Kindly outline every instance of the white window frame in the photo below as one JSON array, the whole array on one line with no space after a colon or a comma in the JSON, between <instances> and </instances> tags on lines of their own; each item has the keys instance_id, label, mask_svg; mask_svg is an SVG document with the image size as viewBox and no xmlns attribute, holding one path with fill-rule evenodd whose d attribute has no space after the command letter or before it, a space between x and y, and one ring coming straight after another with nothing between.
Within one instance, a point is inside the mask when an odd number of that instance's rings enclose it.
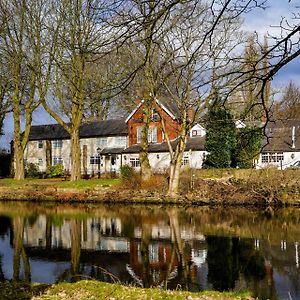
<instances>
[{"instance_id":1,"label":"white window frame","mask_svg":"<svg viewBox=\"0 0 300 300\"><path fill-rule=\"evenodd\" d=\"M61 164L59 165L63 165L63 161L62 157L57 156L53 156L52 163L53 166Z\"/></svg>"},{"instance_id":2,"label":"white window frame","mask_svg":"<svg viewBox=\"0 0 300 300\"><path fill-rule=\"evenodd\" d=\"M137 168L140 167L140 161L138 157L131 157L129 161L131 165L133 168Z\"/></svg>"},{"instance_id":3,"label":"white window frame","mask_svg":"<svg viewBox=\"0 0 300 300\"><path fill-rule=\"evenodd\" d=\"M55 149L62 149L63 147L63 140L53 140L52 143L52 147Z\"/></svg>"},{"instance_id":4,"label":"white window frame","mask_svg":"<svg viewBox=\"0 0 300 300\"><path fill-rule=\"evenodd\" d=\"M97 165L101 164L101 157L98 155L93 155L95 156L90 156L90 165Z\"/></svg>"},{"instance_id":5,"label":"white window frame","mask_svg":"<svg viewBox=\"0 0 300 300\"><path fill-rule=\"evenodd\" d=\"M284 161L284 157L283 152L278 153L272 152L264 152L266 153L262 153L261 160L261 162L266 164L271 163L281 163L279 162Z\"/></svg>"},{"instance_id":6,"label":"white window frame","mask_svg":"<svg viewBox=\"0 0 300 300\"><path fill-rule=\"evenodd\" d=\"M43 159L42 158L38 158L38 166L43 166Z\"/></svg>"},{"instance_id":7,"label":"white window frame","mask_svg":"<svg viewBox=\"0 0 300 300\"><path fill-rule=\"evenodd\" d=\"M116 146L125 147L127 146L127 136L117 136L115 140L115 144Z\"/></svg>"},{"instance_id":8,"label":"white window frame","mask_svg":"<svg viewBox=\"0 0 300 300\"><path fill-rule=\"evenodd\" d=\"M101 148L102 149L107 147L108 141L107 137L98 137L96 141L97 146Z\"/></svg>"}]
</instances>

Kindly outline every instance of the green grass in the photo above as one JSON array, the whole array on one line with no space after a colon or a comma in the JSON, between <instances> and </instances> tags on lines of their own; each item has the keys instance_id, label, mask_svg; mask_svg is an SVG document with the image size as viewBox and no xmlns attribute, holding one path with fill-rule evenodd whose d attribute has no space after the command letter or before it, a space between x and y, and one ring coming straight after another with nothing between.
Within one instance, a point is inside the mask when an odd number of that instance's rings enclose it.
<instances>
[{"instance_id":1,"label":"green grass","mask_svg":"<svg viewBox=\"0 0 300 300\"><path fill-rule=\"evenodd\" d=\"M119 179L92 179L84 180L84 179L72 182L67 180L59 179L32 179L16 180L8 178L0 179L0 186L15 188L19 188L29 186L53 186L65 188L92 189L98 186L112 186L117 185L122 181Z\"/></svg>"},{"instance_id":2,"label":"green grass","mask_svg":"<svg viewBox=\"0 0 300 300\"><path fill-rule=\"evenodd\" d=\"M149 289L145 289L134 287L125 286L118 284L112 284L95 281L80 281L76 283L61 283L46 287L45 285L27 285L29 286L20 285L20 286L7 283L5 284L0 284L0 299L30 299L33 295L35 300L56 300L61 299L68 300L72 299L81 300L86 299L90 300L95 299L109 299L120 300L133 299L140 300L149 299L156 300L160 299L179 300L179 299L186 300L210 300L214 299L225 300L237 299L241 300L252 299L248 293L223 293L208 291L199 293L195 293L180 291L174 291L157 289L153 288Z\"/></svg>"}]
</instances>

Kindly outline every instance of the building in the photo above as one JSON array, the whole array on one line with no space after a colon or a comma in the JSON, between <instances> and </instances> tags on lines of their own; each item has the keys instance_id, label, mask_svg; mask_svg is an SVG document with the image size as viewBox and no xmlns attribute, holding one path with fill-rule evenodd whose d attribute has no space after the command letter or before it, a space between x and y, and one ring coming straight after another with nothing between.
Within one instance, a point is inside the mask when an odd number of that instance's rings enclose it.
<instances>
[{"instance_id":1,"label":"building","mask_svg":"<svg viewBox=\"0 0 300 300\"><path fill-rule=\"evenodd\" d=\"M296 167L300 167L300 120L277 120L277 121L268 123L268 125L265 130L265 138L261 154L257 162L257 168L275 167L281 169L291 168Z\"/></svg>"},{"instance_id":2,"label":"building","mask_svg":"<svg viewBox=\"0 0 300 300\"><path fill-rule=\"evenodd\" d=\"M80 128L81 166L82 175L90 175L108 173L118 173L121 166L127 164L139 171L140 165L139 156L143 118L143 102L142 100L126 119L111 120L83 123ZM269 122L265 130L264 146L260 155L256 162L256 168L262 168L273 166L284 169L300 162L300 120L291 120L287 121ZM68 132L61 126L57 124L45 125L32 126L27 147L25 153L25 162L37 164L41 172L45 172L50 165L62 164L67 173L70 169L70 138ZM180 130L180 113L176 105L164 100L154 100L148 136L149 148L149 162L155 173L163 173L168 170L170 163L170 157L166 140L161 125L161 116L164 118L168 134L172 141L172 145L175 150ZM206 130L202 125L196 124L191 130L187 142L182 162L183 166L200 169L207 153L204 148ZM246 126L242 121L238 120L236 124L237 130Z\"/></svg>"},{"instance_id":3,"label":"building","mask_svg":"<svg viewBox=\"0 0 300 300\"><path fill-rule=\"evenodd\" d=\"M81 152L81 170L83 175L92 175L100 173L118 173L122 165L128 164L138 170L140 167L139 157L142 122L143 101L141 101L131 114L126 119L110 120L94 122L90 122L82 124L79 131ZM70 137L67 131L59 124L53 124L51 125L42 125L32 126L29 137L29 141L24 154L25 162L37 164L41 172L46 172L47 168L52 165L62 164L67 172L71 169L70 160ZM179 112L176 106L156 100L153 106L148 138L149 144L149 157L150 163L155 172L164 172L168 169L170 162L170 158L166 141L161 126L160 114L162 115L167 125L167 131L172 141L173 148L177 145L180 129ZM205 156L204 143L205 130L202 126L197 124L193 128L187 143L186 150L184 154L183 165L194 168L201 168L203 160Z\"/></svg>"}]
</instances>

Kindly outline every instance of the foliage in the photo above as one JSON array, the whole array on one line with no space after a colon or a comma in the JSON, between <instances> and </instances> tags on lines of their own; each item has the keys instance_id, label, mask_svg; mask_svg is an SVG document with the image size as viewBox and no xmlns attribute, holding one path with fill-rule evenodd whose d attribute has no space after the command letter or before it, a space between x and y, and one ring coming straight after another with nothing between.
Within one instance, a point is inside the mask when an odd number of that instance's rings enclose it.
<instances>
[{"instance_id":1,"label":"foliage","mask_svg":"<svg viewBox=\"0 0 300 300\"><path fill-rule=\"evenodd\" d=\"M263 135L261 128L252 127L248 126L249 127L242 128L238 131L237 136L237 143L235 156L236 158L237 166L240 168L249 168L253 167L253 159L259 155L261 147Z\"/></svg>"},{"instance_id":2,"label":"foliage","mask_svg":"<svg viewBox=\"0 0 300 300\"><path fill-rule=\"evenodd\" d=\"M122 180L129 180L133 177L134 173L134 171L133 167L127 164L126 164L120 167L122 168L120 168L121 176Z\"/></svg>"},{"instance_id":3,"label":"foliage","mask_svg":"<svg viewBox=\"0 0 300 300\"><path fill-rule=\"evenodd\" d=\"M140 175L136 173L134 169L129 165L125 164L127 165L123 165L120 170L121 174L121 178L122 180L126 185L126 187L133 188L137 188L141 186L141 179Z\"/></svg>"},{"instance_id":4,"label":"foliage","mask_svg":"<svg viewBox=\"0 0 300 300\"><path fill-rule=\"evenodd\" d=\"M235 125L233 121L232 116L229 111L224 108L220 107L214 107L208 112L207 131L205 145L205 149L208 153L204 163L203 167L208 168L227 168L232 166L233 159L236 146L236 138Z\"/></svg>"},{"instance_id":5,"label":"foliage","mask_svg":"<svg viewBox=\"0 0 300 300\"><path fill-rule=\"evenodd\" d=\"M53 178L60 177L64 176L65 173L63 165L59 164L52 166L49 168L48 174L48 177Z\"/></svg>"},{"instance_id":6,"label":"foliage","mask_svg":"<svg viewBox=\"0 0 300 300\"><path fill-rule=\"evenodd\" d=\"M38 177L40 174L39 168L37 164L31 163L30 163L26 166L25 173L26 177L33 178Z\"/></svg>"}]
</instances>

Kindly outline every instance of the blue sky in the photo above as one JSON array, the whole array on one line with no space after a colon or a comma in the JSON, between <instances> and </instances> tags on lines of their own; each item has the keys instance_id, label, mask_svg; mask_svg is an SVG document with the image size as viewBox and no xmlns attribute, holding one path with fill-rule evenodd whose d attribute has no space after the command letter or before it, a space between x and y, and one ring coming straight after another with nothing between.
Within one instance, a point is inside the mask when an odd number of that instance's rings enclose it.
<instances>
[{"instance_id":1,"label":"blue sky","mask_svg":"<svg viewBox=\"0 0 300 300\"><path fill-rule=\"evenodd\" d=\"M289 4L289 0L267 0L267 9L257 9L249 13L244 17L245 19L243 29L251 32L255 31L262 37L267 33L274 35L278 35L280 31L276 25L278 25L282 17L290 19L293 11L296 11L296 7L300 5L300 0L291 0ZM298 58L282 69L280 71L274 78L272 85L272 87L279 91L281 89L291 80L300 86L300 58ZM4 147L9 148L9 143L12 139L13 122L11 114L5 119L4 130L5 135L0 138L0 148ZM55 121L47 114L40 109L33 115L33 125L55 123Z\"/></svg>"}]
</instances>

